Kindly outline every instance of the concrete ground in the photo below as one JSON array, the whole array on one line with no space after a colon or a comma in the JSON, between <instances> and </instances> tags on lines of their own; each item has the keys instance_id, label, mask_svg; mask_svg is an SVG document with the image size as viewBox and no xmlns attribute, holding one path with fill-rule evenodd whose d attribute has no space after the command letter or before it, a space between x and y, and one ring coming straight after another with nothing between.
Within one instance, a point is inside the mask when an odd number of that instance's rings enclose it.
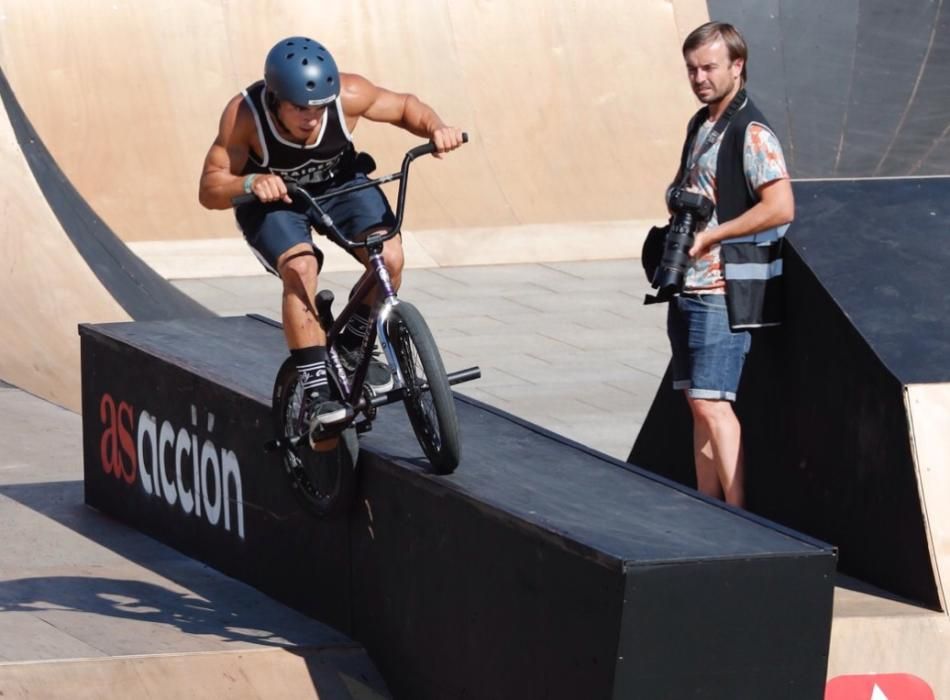
<instances>
[{"instance_id":1,"label":"concrete ground","mask_svg":"<svg viewBox=\"0 0 950 700\"><path fill-rule=\"evenodd\" d=\"M170 697L319 697L325 700L377 700L388 696L383 682L362 647L336 631L84 505L81 416L8 386L0 386L0 523L4 544L0 551L0 696L5 698ZM105 678L118 685L107 690Z\"/></svg>"},{"instance_id":2,"label":"concrete ground","mask_svg":"<svg viewBox=\"0 0 950 700\"><path fill-rule=\"evenodd\" d=\"M399 297L416 305L428 321L449 372L477 364L482 370L482 379L456 386L456 390L618 458L627 457L665 371L670 355L665 330L666 305L643 306L642 300L649 289L638 260L603 261L406 269ZM265 274L259 276L172 280L177 287L222 316L255 313L280 319L280 283L275 277ZM336 292L339 309L358 273L351 270L336 272L331 269L322 273L320 285Z\"/></svg>"}]
</instances>

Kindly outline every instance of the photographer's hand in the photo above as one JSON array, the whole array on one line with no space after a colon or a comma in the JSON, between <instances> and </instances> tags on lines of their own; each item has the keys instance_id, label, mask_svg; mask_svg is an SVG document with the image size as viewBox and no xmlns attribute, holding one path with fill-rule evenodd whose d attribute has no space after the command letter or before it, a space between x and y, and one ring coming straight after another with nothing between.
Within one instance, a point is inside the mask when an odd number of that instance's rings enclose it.
<instances>
[{"instance_id":1,"label":"photographer's hand","mask_svg":"<svg viewBox=\"0 0 950 700\"><path fill-rule=\"evenodd\" d=\"M695 258L706 254L712 246L737 237L746 236L790 223L794 218L794 198L791 183L786 177L765 184L756 191L761 200L737 218L731 219L711 228L704 229L696 234L689 255Z\"/></svg>"},{"instance_id":2,"label":"photographer's hand","mask_svg":"<svg viewBox=\"0 0 950 700\"><path fill-rule=\"evenodd\" d=\"M694 259L701 257L706 254L713 245L718 242L711 234L710 230L704 230L699 232L695 235L693 244L689 251L689 256Z\"/></svg>"}]
</instances>

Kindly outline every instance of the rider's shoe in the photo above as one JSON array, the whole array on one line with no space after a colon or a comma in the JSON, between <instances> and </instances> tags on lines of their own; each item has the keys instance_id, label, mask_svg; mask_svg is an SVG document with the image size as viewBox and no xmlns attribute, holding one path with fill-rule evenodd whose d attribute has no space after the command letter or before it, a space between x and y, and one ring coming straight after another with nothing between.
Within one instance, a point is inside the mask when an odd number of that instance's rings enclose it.
<instances>
[{"instance_id":1,"label":"rider's shoe","mask_svg":"<svg viewBox=\"0 0 950 700\"><path fill-rule=\"evenodd\" d=\"M313 402L307 409L305 415L311 435L322 428L328 428L347 419L347 411L344 405L327 397L319 396L314 397Z\"/></svg>"},{"instance_id":2,"label":"rider's shoe","mask_svg":"<svg viewBox=\"0 0 950 700\"><path fill-rule=\"evenodd\" d=\"M389 366L380 360L378 349L374 349L368 365L364 383L371 388L374 394L379 395L392 390L394 386L393 374ZM359 349L349 350L340 347L339 354L339 359L348 376L352 377L356 370L360 357Z\"/></svg>"}]
</instances>

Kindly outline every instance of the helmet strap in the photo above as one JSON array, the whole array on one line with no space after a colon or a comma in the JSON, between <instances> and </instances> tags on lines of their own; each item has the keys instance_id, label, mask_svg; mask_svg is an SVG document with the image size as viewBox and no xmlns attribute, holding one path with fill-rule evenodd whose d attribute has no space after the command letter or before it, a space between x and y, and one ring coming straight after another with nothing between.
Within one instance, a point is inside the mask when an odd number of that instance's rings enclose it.
<instances>
[{"instance_id":1,"label":"helmet strap","mask_svg":"<svg viewBox=\"0 0 950 700\"><path fill-rule=\"evenodd\" d=\"M265 106L271 114L275 121L284 132L289 134L290 132L286 125L281 120L278 109L280 101L274 93L270 90L265 88L264 95L264 102Z\"/></svg>"}]
</instances>

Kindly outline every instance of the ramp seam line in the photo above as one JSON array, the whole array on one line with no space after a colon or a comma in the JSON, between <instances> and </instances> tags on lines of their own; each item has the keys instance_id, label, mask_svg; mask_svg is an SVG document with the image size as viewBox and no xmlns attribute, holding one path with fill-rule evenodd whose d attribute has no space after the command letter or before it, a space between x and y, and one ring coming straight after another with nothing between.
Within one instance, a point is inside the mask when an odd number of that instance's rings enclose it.
<instances>
[{"instance_id":1,"label":"ramp seam line","mask_svg":"<svg viewBox=\"0 0 950 700\"><path fill-rule=\"evenodd\" d=\"M943 0L939 0L932 24L931 33L927 48L921 60L917 75L912 90L900 119L897 124L890 142L881 157L874 171L874 176L879 173L895 144L916 98L923 76L926 71L930 55L934 46L939 18L942 12Z\"/></svg>"}]
</instances>

